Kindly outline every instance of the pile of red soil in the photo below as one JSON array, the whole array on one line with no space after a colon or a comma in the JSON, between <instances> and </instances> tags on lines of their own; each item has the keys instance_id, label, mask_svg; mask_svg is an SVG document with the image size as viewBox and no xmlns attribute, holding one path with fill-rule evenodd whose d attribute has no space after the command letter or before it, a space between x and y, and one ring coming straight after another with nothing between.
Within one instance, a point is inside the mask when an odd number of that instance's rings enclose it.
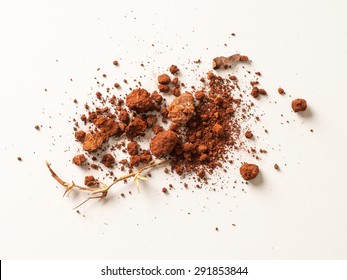
<instances>
[{"instance_id":1,"label":"pile of red soil","mask_svg":"<svg viewBox=\"0 0 347 280\"><path fill-rule=\"evenodd\" d=\"M135 168L148 164L156 158L170 159L171 170L180 175L193 174L197 175L198 180L204 180L217 168L225 168L226 164L232 163L231 154L242 149L252 154L255 159L259 159L258 149L249 146L249 139L253 137L253 133L244 125L246 120L252 119L257 123L257 117L252 113L254 99L267 94L266 90L258 88L258 81L249 81L251 86L248 92L242 92L238 84L238 77L230 74L223 77L212 71L200 77L201 84L192 86L190 91L185 90L186 86L180 82L178 76L182 72L173 64L166 73L160 74L157 79L158 84L156 90L150 89L136 88L128 92L125 97L112 92L117 92L119 87L118 82L111 88L106 88L105 92L96 91L93 105L85 104L85 113L80 116L81 123L75 120L75 139L81 143L86 155L76 155L73 159L73 163L77 165L88 165L93 169L106 168L108 174L113 175L112 169L117 165L121 165L121 170L131 172ZM240 174L246 180L254 179L259 173L258 165L245 163L240 168ZM307 105L305 101L301 99L293 100L292 107L295 112L305 110ZM114 150L120 150L127 154L120 159L115 156ZM249 59L245 56L238 56L239 63L246 64ZM86 179L86 184L92 184L95 179L89 175ZM138 142L148 142L143 147ZM284 95L284 90L280 88L279 93ZM222 60L217 62L220 69ZM256 72L254 76L260 76L260 72ZM266 153L265 150L260 149L260 153ZM112 63L120 67L117 61ZM94 104L103 104L98 107Z\"/></svg>"}]
</instances>

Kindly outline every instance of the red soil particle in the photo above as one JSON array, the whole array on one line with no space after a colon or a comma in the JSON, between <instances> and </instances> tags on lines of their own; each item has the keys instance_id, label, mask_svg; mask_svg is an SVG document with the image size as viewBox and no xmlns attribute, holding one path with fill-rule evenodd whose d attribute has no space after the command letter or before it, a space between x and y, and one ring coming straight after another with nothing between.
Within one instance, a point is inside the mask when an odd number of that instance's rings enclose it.
<instances>
[{"instance_id":1,"label":"red soil particle","mask_svg":"<svg viewBox=\"0 0 347 280\"><path fill-rule=\"evenodd\" d=\"M113 65L118 66L119 64L119 63L116 59L114 62L113 60Z\"/></svg>"},{"instance_id":2,"label":"red soil particle","mask_svg":"<svg viewBox=\"0 0 347 280\"><path fill-rule=\"evenodd\" d=\"M87 186L95 186L97 185L97 181L94 176L85 176L84 183Z\"/></svg>"},{"instance_id":3,"label":"red soil particle","mask_svg":"<svg viewBox=\"0 0 347 280\"><path fill-rule=\"evenodd\" d=\"M175 97L179 97L181 94L180 89L175 87L175 89L174 87L171 91L172 95L177 96Z\"/></svg>"},{"instance_id":4,"label":"red soil particle","mask_svg":"<svg viewBox=\"0 0 347 280\"><path fill-rule=\"evenodd\" d=\"M22 157L17 157L18 162L19 161L22 161Z\"/></svg>"},{"instance_id":5,"label":"red soil particle","mask_svg":"<svg viewBox=\"0 0 347 280\"><path fill-rule=\"evenodd\" d=\"M159 84L163 85L167 85L171 82L171 78L166 74L162 74L158 76L158 80Z\"/></svg>"},{"instance_id":6,"label":"red soil particle","mask_svg":"<svg viewBox=\"0 0 347 280\"><path fill-rule=\"evenodd\" d=\"M179 82L178 77L174 77L171 82L172 84L176 86L177 84L178 86Z\"/></svg>"},{"instance_id":7,"label":"red soil particle","mask_svg":"<svg viewBox=\"0 0 347 280\"><path fill-rule=\"evenodd\" d=\"M99 168L98 165L93 163L93 164L90 165L91 168L97 170Z\"/></svg>"},{"instance_id":8,"label":"red soil particle","mask_svg":"<svg viewBox=\"0 0 347 280\"><path fill-rule=\"evenodd\" d=\"M134 112L142 113L147 112L153 110L154 104L154 102L150 95L145 89L139 88L134 90L129 94L127 95L126 100L126 104L130 109L136 111Z\"/></svg>"},{"instance_id":9,"label":"red soil particle","mask_svg":"<svg viewBox=\"0 0 347 280\"><path fill-rule=\"evenodd\" d=\"M212 131L219 137L223 136L224 134L224 130L222 126L220 124L217 123L212 127Z\"/></svg>"},{"instance_id":10,"label":"red soil particle","mask_svg":"<svg viewBox=\"0 0 347 280\"><path fill-rule=\"evenodd\" d=\"M163 131L164 130L162 126L158 125L155 125L152 129L154 133L154 134L158 134L158 133Z\"/></svg>"},{"instance_id":11,"label":"red soil particle","mask_svg":"<svg viewBox=\"0 0 347 280\"><path fill-rule=\"evenodd\" d=\"M80 130L80 131L75 132L75 136L76 140L83 143L85 138L86 134L84 131Z\"/></svg>"},{"instance_id":12,"label":"red soil particle","mask_svg":"<svg viewBox=\"0 0 347 280\"><path fill-rule=\"evenodd\" d=\"M184 165L183 167L180 163L179 165L177 165L175 170L178 175L182 175L184 172Z\"/></svg>"},{"instance_id":13,"label":"red soil particle","mask_svg":"<svg viewBox=\"0 0 347 280\"><path fill-rule=\"evenodd\" d=\"M156 91L154 91L151 96L154 101L158 104L161 104L163 99L163 97Z\"/></svg>"},{"instance_id":14,"label":"red soil particle","mask_svg":"<svg viewBox=\"0 0 347 280\"><path fill-rule=\"evenodd\" d=\"M250 131L246 131L245 133L245 137L248 138L248 139L253 137L253 133Z\"/></svg>"},{"instance_id":15,"label":"red soil particle","mask_svg":"<svg viewBox=\"0 0 347 280\"><path fill-rule=\"evenodd\" d=\"M253 87L259 84L259 81L252 81L251 80L250 85Z\"/></svg>"},{"instance_id":16,"label":"red soil particle","mask_svg":"<svg viewBox=\"0 0 347 280\"><path fill-rule=\"evenodd\" d=\"M36 125L35 128L36 130L40 130L40 126L38 125Z\"/></svg>"},{"instance_id":17,"label":"red soil particle","mask_svg":"<svg viewBox=\"0 0 347 280\"><path fill-rule=\"evenodd\" d=\"M144 150L140 156L140 159L142 163L147 164L151 162L152 160L152 156L150 152L150 151L145 150L145 152Z\"/></svg>"},{"instance_id":18,"label":"red soil particle","mask_svg":"<svg viewBox=\"0 0 347 280\"><path fill-rule=\"evenodd\" d=\"M136 141L132 141L128 143L127 146L127 150L129 155L134 156L132 155L137 155L138 153L139 144Z\"/></svg>"},{"instance_id":19,"label":"red soil particle","mask_svg":"<svg viewBox=\"0 0 347 280\"><path fill-rule=\"evenodd\" d=\"M294 100L293 100L291 105L294 112L305 111L307 108L307 104L306 100L302 99L296 99Z\"/></svg>"},{"instance_id":20,"label":"red soil particle","mask_svg":"<svg viewBox=\"0 0 347 280\"><path fill-rule=\"evenodd\" d=\"M265 89L259 89L259 94L263 95L267 95L267 93Z\"/></svg>"},{"instance_id":21,"label":"red soil particle","mask_svg":"<svg viewBox=\"0 0 347 280\"><path fill-rule=\"evenodd\" d=\"M240 168L240 173L243 178L243 179L247 181L255 178L259 173L259 167L257 165L253 164L244 163Z\"/></svg>"},{"instance_id":22,"label":"red soil particle","mask_svg":"<svg viewBox=\"0 0 347 280\"><path fill-rule=\"evenodd\" d=\"M184 124L188 122L192 117L194 114L195 107L194 106L194 99L191 93L186 92L180 96L174 99L173 101L168 108L169 113L168 115L170 119L174 122Z\"/></svg>"},{"instance_id":23,"label":"red soil particle","mask_svg":"<svg viewBox=\"0 0 347 280\"><path fill-rule=\"evenodd\" d=\"M74 156L73 161L74 164L79 166L86 162L87 159L86 158L83 154L79 154L79 155Z\"/></svg>"},{"instance_id":24,"label":"red soil particle","mask_svg":"<svg viewBox=\"0 0 347 280\"><path fill-rule=\"evenodd\" d=\"M175 65L171 65L169 69L170 73L172 74L176 74L179 70L177 66Z\"/></svg>"},{"instance_id":25,"label":"red soil particle","mask_svg":"<svg viewBox=\"0 0 347 280\"><path fill-rule=\"evenodd\" d=\"M98 150L101 146L103 144L104 138L101 133L93 133L95 134L88 133L85 137L85 139L83 145L83 149L86 151L90 152L94 152Z\"/></svg>"},{"instance_id":26,"label":"red soil particle","mask_svg":"<svg viewBox=\"0 0 347 280\"><path fill-rule=\"evenodd\" d=\"M223 100L222 97L218 96L217 97L213 99L214 103L218 106L221 106L223 104Z\"/></svg>"},{"instance_id":27,"label":"red soil particle","mask_svg":"<svg viewBox=\"0 0 347 280\"><path fill-rule=\"evenodd\" d=\"M165 107L163 108L162 108L160 112L163 118L167 118L169 113L168 109Z\"/></svg>"},{"instance_id":28,"label":"red soil particle","mask_svg":"<svg viewBox=\"0 0 347 280\"><path fill-rule=\"evenodd\" d=\"M122 109L119 112L118 119L120 119L118 120L124 123L128 123L129 121L129 115L127 111L128 110Z\"/></svg>"},{"instance_id":29,"label":"red soil particle","mask_svg":"<svg viewBox=\"0 0 347 280\"><path fill-rule=\"evenodd\" d=\"M99 116L94 120L93 124L99 128L100 128L100 132L103 136L106 139L112 136L119 136L121 133L121 131L118 123L114 120L110 118L106 117Z\"/></svg>"},{"instance_id":30,"label":"red soil particle","mask_svg":"<svg viewBox=\"0 0 347 280\"><path fill-rule=\"evenodd\" d=\"M279 165L278 164L274 164L274 169L278 170L279 169Z\"/></svg>"},{"instance_id":31,"label":"red soil particle","mask_svg":"<svg viewBox=\"0 0 347 280\"><path fill-rule=\"evenodd\" d=\"M240 56L240 61L248 61L249 59L247 56L243 55Z\"/></svg>"},{"instance_id":32,"label":"red soil particle","mask_svg":"<svg viewBox=\"0 0 347 280\"><path fill-rule=\"evenodd\" d=\"M199 145L198 148L198 153L201 154L207 151L208 150L207 146L202 144L203 145Z\"/></svg>"},{"instance_id":33,"label":"red soil particle","mask_svg":"<svg viewBox=\"0 0 347 280\"><path fill-rule=\"evenodd\" d=\"M278 93L281 94L281 95L285 93L284 90L283 88L282 90L281 86L279 89L278 87Z\"/></svg>"},{"instance_id":34,"label":"red soil particle","mask_svg":"<svg viewBox=\"0 0 347 280\"><path fill-rule=\"evenodd\" d=\"M195 98L200 101L204 99L205 97L205 93L202 91L197 91L195 94Z\"/></svg>"},{"instance_id":35,"label":"red soil particle","mask_svg":"<svg viewBox=\"0 0 347 280\"><path fill-rule=\"evenodd\" d=\"M162 188L162 192L166 194L167 192L168 194L168 189L164 187Z\"/></svg>"},{"instance_id":36,"label":"red soil particle","mask_svg":"<svg viewBox=\"0 0 347 280\"><path fill-rule=\"evenodd\" d=\"M195 150L195 148L194 144L190 143L186 143L182 145L183 151L186 152L191 152Z\"/></svg>"},{"instance_id":37,"label":"red soil particle","mask_svg":"<svg viewBox=\"0 0 347 280\"><path fill-rule=\"evenodd\" d=\"M130 166L132 167L136 167L140 165L141 161L141 159L139 155L133 155L135 156L131 156L130 159Z\"/></svg>"},{"instance_id":38,"label":"red soil particle","mask_svg":"<svg viewBox=\"0 0 347 280\"><path fill-rule=\"evenodd\" d=\"M153 155L157 157L162 157L170 154L173 150L178 142L178 137L176 133L170 130L160 132L150 140L150 149Z\"/></svg>"},{"instance_id":39,"label":"red soil particle","mask_svg":"<svg viewBox=\"0 0 347 280\"><path fill-rule=\"evenodd\" d=\"M118 83L114 83L114 87L117 88L121 87L120 86L120 84Z\"/></svg>"},{"instance_id":40,"label":"red soil particle","mask_svg":"<svg viewBox=\"0 0 347 280\"><path fill-rule=\"evenodd\" d=\"M85 125L87 121L86 115L84 114L82 114L80 118L83 122Z\"/></svg>"},{"instance_id":41,"label":"red soil particle","mask_svg":"<svg viewBox=\"0 0 347 280\"><path fill-rule=\"evenodd\" d=\"M160 84L159 83L158 88L160 92L166 93L170 92L170 87L167 85Z\"/></svg>"},{"instance_id":42,"label":"red soil particle","mask_svg":"<svg viewBox=\"0 0 347 280\"><path fill-rule=\"evenodd\" d=\"M149 128L150 128L154 126L158 121L158 120L157 116L153 115L148 115L146 119L148 129Z\"/></svg>"},{"instance_id":43,"label":"red soil particle","mask_svg":"<svg viewBox=\"0 0 347 280\"><path fill-rule=\"evenodd\" d=\"M131 139L137 136L142 136L144 135L147 128L147 123L140 118L139 117L135 117L129 124L126 128L125 131L126 135Z\"/></svg>"},{"instance_id":44,"label":"red soil particle","mask_svg":"<svg viewBox=\"0 0 347 280\"><path fill-rule=\"evenodd\" d=\"M113 155L109 154L105 154L102 159L101 162L103 164L107 167L112 168L115 162L115 159Z\"/></svg>"},{"instance_id":45,"label":"red soil particle","mask_svg":"<svg viewBox=\"0 0 347 280\"><path fill-rule=\"evenodd\" d=\"M260 94L258 86L257 88L255 85L252 89L251 93L250 93L252 97L257 98L259 95Z\"/></svg>"},{"instance_id":46,"label":"red soil particle","mask_svg":"<svg viewBox=\"0 0 347 280\"><path fill-rule=\"evenodd\" d=\"M201 154L200 158L199 156L199 161L202 162L206 161L208 159L208 155L206 154Z\"/></svg>"}]
</instances>

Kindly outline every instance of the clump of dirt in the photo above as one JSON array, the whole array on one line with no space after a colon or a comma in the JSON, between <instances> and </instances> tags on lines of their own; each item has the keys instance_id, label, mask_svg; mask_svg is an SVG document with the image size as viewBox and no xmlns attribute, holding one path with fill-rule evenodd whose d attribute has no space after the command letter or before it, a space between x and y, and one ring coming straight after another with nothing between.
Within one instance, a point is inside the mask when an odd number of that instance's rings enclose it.
<instances>
[{"instance_id":1,"label":"clump of dirt","mask_svg":"<svg viewBox=\"0 0 347 280\"><path fill-rule=\"evenodd\" d=\"M179 70L177 66L175 65L171 65L169 69L170 73L172 74L176 74Z\"/></svg>"},{"instance_id":2,"label":"clump of dirt","mask_svg":"<svg viewBox=\"0 0 347 280\"><path fill-rule=\"evenodd\" d=\"M186 92L173 100L173 101L168 108L168 116L171 120L172 122L181 124L185 124L191 119L194 114L195 109L194 104L194 99L191 93L187 92Z\"/></svg>"},{"instance_id":3,"label":"clump of dirt","mask_svg":"<svg viewBox=\"0 0 347 280\"><path fill-rule=\"evenodd\" d=\"M254 179L259 173L259 168L258 166L254 164L244 163L240 168L240 173L241 175L246 181Z\"/></svg>"},{"instance_id":4,"label":"clump of dirt","mask_svg":"<svg viewBox=\"0 0 347 280\"><path fill-rule=\"evenodd\" d=\"M166 74L163 74L158 76L158 80L159 84L164 85L166 85L170 83L171 81L171 80L170 76Z\"/></svg>"},{"instance_id":5,"label":"clump of dirt","mask_svg":"<svg viewBox=\"0 0 347 280\"><path fill-rule=\"evenodd\" d=\"M150 149L153 155L159 158L170 154L176 146L179 140L179 139L176 133L171 130L166 130L168 131L164 131L160 132L151 139L150 144Z\"/></svg>"},{"instance_id":6,"label":"clump of dirt","mask_svg":"<svg viewBox=\"0 0 347 280\"><path fill-rule=\"evenodd\" d=\"M87 159L86 158L83 154L78 155L74 156L73 161L73 163L79 166L80 165L81 165L86 162Z\"/></svg>"},{"instance_id":7,"label":"clump of dirt","mask_svg":"<svg viewBox=\"0 0 347 280\"><path fill-rule=\"evenodd\" d=\"M111 154L105 154L102 159L101 163L103 163L106 167L110 167L112 168L115 162L115 159L113 155Z\"/></svg>"},{"instance_id":8,"label":"clump of dirt","mask_svg":"<svg viewBox=\"0 0 347 280\"><path fill-rule=\"evenodd\" d=\"M138 88L140 89L136 89L126 96L126 106L138 113L145 112L147 112L153 109L154 105L154 104L153 100L148 92L144 89Z\"/></svg>"},{"instance_id":9,"label":"clump of dirt","mask_svg":"<svg viewBox=\"0 0 347 280\"><path fill-rule=\"evenodd\" d=\"M298 98L300 99L297 99L293 100L291 105L294 112L305 111L307 108L307 104L306 100L302 99Z\"/></svg>"},{"instance_id":10,"label":"clump of dirt","mask_svg":"<svg viewBox=\"0 0 347 280\"><path fill-rule=\"evenodd\" d=\"M86 133L85 139L83 143L83 149L86 151L90 152L94 152L98 150L101 146L103 144L104 138L101 133L88 133L87 135Z\"/></svg>"}]
</instances>

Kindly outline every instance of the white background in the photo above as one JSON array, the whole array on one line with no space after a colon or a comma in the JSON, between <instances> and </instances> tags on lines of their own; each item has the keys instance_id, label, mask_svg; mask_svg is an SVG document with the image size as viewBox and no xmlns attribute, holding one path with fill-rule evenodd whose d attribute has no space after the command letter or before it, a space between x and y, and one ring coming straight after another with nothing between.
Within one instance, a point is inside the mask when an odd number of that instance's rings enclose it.
<instances>
[{"instance_id":1,"label":"white background","mask_svg":"<svg viewBox=\"0 0 347 280\"><path fill-rule=\"evenodd\" d=\"M0 1L0 61L1 127L0 258L123 259L226 259L343 259L347 257L346 233L347 229L347 190L345 165L347 136L345 110L347 102L345 81L347 60L346 1L271 1L262 1L137 1ZM256 103L264 113L260 128L253 130L261 135L263 124L270 132L258 138L259 145L270 151L260 163L262 177L256 185L243 185L235 165L213 193L207 186L203 190L183 189L178 176L163 176L161 171L153 172L153 178L142 186L140 195L132 183L114 188L108 201L99 203L94 201L80 209L81 215L72 210L84 197L78 196L62 199L63 191L50 176L44 164L46 158L63 178L80 182L84 174L70 162L79 145L74 143L70 119L75 116L76 107L72 101L76 97L81 104L90 100L90 94L96 91L94 76L100 77L99 67L110 75L109 80L126 78L130 81L146 72L141 80L146 87L155 89L155 76L172 64L181 65L182 80L195 81L191 61L201 58L200 72L209 69L211 58L237 52L246 53L253 61L252 67L263 72L262 86L268 90L269 96ZM307 99L310 109L306 114L291 113L289 95ZM165 196L160 189L171 182L176 188ZM279 96L276 91L280 85L286 90L287 96ZM116 69L112 64L113 59L119 59L120 67ZM273 169L274 162L281 166L280 173ZM38 133L33 127L41 123L43 127ZM138 66L142 61L146 64L145 70ZM23 162L17 162L17 156L22 156ZM121 192L126 193L126 198L119 197ZM248 156L240 154L240 161Z\"/></svg>"}]
</instances>

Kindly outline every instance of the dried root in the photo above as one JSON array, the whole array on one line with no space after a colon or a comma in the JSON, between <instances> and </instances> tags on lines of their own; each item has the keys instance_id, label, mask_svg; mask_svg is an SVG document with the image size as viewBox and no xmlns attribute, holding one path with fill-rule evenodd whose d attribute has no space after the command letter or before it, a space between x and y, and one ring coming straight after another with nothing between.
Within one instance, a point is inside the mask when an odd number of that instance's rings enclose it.
<instances>
[{"instance_id":1,"label":"dried root","mask_svg":"<svg viewBox=\"0 0 347 280\"><path fill-rule=\"evenodd\" d=\"M147 178L141 176L141 173L147 170L155 167L161 165L165 164L169 162L168 160L157 162L153 162L148 165L141 168L133 172L116 179L110 184L108 185L98 180L92 183L98 187L93 187L77 185L73 181L69 183L63 180L55 173L51 167L51 164L46 161L46 165L54 179L66 189L63 196L67 196L75 189L81 191L85 191L90 193L89 198L84 201L76 207L74 209L78 208L88 201L92 199L103 199L107 196L109 189L117 183L125 179L133 177L137 188L139 192L139 180L147 180Z\"/></svg>"}]
</instances>

